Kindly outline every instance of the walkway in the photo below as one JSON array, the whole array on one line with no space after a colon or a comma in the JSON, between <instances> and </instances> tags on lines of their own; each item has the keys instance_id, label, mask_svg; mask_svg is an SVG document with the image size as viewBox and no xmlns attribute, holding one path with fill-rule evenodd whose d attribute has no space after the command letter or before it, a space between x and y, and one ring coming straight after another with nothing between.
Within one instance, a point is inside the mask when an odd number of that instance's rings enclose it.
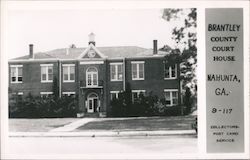
<instances>
[{"instance_id":1,"label":"walkway","mask_svg":"<svg viewBox=\"0 0 250 160\"><path fill-rule=\"evenodd\" d=\"M67 132L72 131L78 128L79 127L84 125L92 121L94 121L98 119L96 118L83 118L79 120L71 123L62 127L56 128L49 131L52 132Z\"/></svg>"}]
</instances>

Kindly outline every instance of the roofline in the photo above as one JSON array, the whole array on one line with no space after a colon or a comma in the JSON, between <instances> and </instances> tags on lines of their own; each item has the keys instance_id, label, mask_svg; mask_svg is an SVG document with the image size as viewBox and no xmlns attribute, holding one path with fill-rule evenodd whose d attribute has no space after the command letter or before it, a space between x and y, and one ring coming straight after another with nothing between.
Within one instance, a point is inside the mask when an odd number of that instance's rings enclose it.
<instances>
[{"instance_id":1,"label":"roofline","mask_svg":"<svg viewBox=\"0 0 250 160\"><path fill-rule=\"evenodd\" d=\"M48 62L65 61L82 61L99 60L123 60L124 58L127 59L140 59L144 58L145 59L158 58L162 58L166 55L154 55L150 56L146 56L130 57L125 57L109 58L101 58L85 59L25 59L15 60L11 60L7 61L10 63L21 62Z\"/></svg>"},{"instance_id":2,"label":"roofline","mask_svg":"<svg viewBox=\"0 0 250 160\"><path fill-rule=\"evenodd\" d=\"M60 60L58 59L20 59L16 60L11 60L7 61L10 63L15 62L52 62Z\"/></svg>"}]
</instances>

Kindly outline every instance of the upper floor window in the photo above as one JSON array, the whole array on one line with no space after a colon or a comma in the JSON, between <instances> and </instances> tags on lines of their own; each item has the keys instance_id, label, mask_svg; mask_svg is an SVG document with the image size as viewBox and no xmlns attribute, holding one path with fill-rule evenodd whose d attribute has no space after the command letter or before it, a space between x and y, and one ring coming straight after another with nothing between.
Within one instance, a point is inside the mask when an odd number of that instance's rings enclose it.
<instances>
[{"instance_id":1,"label":"upper floor window","mask_svg":"<svg viewBox=\"0 0 250 160\"><path fill-rule=\"evenodd\" d=\"M10 70L11 68L11 83L22 83L23 75L23 65L11 65L10 68L11 66Z\"/></svg>"},{"instance_id":2,"label":"upper floor window","mask_svg":"<svg viewBox=\"0 0 250 160\"><path fill-rule=\"evenodd\" d=\"M173 79L177 78L177 65L176 64L172 65L169 65L165 63L164 66L164 79Z\"/></svg>"},{"instance_id":3,"label":"upper floor window","mask_svg":"<svg viewBox=\"0 0 250 160\"><path fill-rule=\"evenodd\" d=\"M178 90L176 89L164 89L164 93L165 101L167 106L173 106L178 105Z\"/></svg>"},{"instance_id":4,"label":"upper floor window","mask_svg":"<svg viewBox=\"0 0 250 160\"><path fill-rule=\"evenodd\" d=\"M63 64L63 82L74 82L75 80L75 64Z\"/></svg>"},{"instance_id":5,"label":"upper floor window","mask_svg":"<svg viewBox=\"0 0 250 160\"><path fill-rule=\"evenodd\" d=\"M110 65L111 77L111 81L122 81L123 77L123 64L121 63L111 63Z\"/></svg>"},{"instance_id":6,"label":"upper floor window","mask_svg":"<svg viewBox=\"0 0 250 160\"><path fill-rule=\"evenodd\" d=\"M132 80L144 80L144 61L133 61L131 62L132 66Z\"/></svg>"},{"instance_id":7,"label":"upper floor window","mask_svg":"<svg viewBox=\"0 0 250 160\"><path fill-rule=\"evenodd\" d=\"M53 82L53 64L42 64L40 65L41 67L41 82Z\"/></svg>"},{"instance_id":8,"label":"upper floor window","mask_svg":"<svg viewBox=\"0 0 250 160\"><path fill-rule=\"evenodd\" d=\"M145 96L146 91L144 90L132 90L132 101L133 103L139 100L140 96Z\"/></svg>"},{"instance_id":9,"label":"upper floor window","mask_svg":"<svg viewBox=\"0 0 250 160\"><path fill-rule=\"evenodd\" d=\"M94 87L98 86L98 70L94 67L89 67L86 71L86 75L87 87Z\"/></svg>"}]
</instances>

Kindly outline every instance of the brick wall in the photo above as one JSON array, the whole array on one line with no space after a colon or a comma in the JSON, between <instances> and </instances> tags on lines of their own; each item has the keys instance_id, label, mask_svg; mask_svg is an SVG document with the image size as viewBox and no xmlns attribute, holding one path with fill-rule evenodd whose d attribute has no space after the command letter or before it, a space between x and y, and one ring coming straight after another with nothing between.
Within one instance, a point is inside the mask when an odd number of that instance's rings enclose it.
<instances>
[{"instance_id":1,"label":"brick wall","mask_svg":"<svg viewBox=\"0 0 250 160\"><path fill-rule=\"evenodd\" d=\"M53 83L41 83L41 68L40 64L53 64L53 73L57 78L58 80L58 62L54 61L55 62L36 62L16 63L9 63L9 88L11 92L23 92L24 96L29 94L30 93L35 96L39 96L40 94L40 92L52 92L52 89ZM19 64L23 65L23 78L22 83L11 83L11 74L10 65L21 65Z\"/></svg>"},{"instance_id":2,"label":"brick wall","mask_svg":"<svg viewBox=\"0 0 250 160\"><path fill-rule=\"evenodd\" d=\"M61 66L61 92L75 92L79 97L79 107L82 112L85 108L85 103L87 94L91 92L97 93L102 100L101 105L102 106L101 111L109 110L110 98L110 91L119 91L123 90L124 81L111 81L110 68L110 63L115 62L124 62L121 58L120 60L104 60L104 64L80 64L80 62L75 60L75 61L60 62L60 64L75 64L75 82L63 82L63 70ZM160 99L164 97L164 89L180 89L179 82L179 70L177 75L177 79L164 80L164 67L163 58L146 58L126 59L125 64L125 82L130 84L132 90L146 90L146 94L153 92L153 95L157 95ZM40 92L52 92L53 83L41 83L41 68L40 64L53 64L53 73L59 81L59 61L47 62L36 62L32 62L14 63L9 63L9 65L14 65L23 64L23 82L15 84L9 83L10 92L23 92L25 96L29 93L40 96ZM91 66L96 67L98 71L98 80L103 82L103 89L92 89L84 88L80 89L80 82L84 80L86 84L86 70ZM131 61L144 61L144 80L132 80L131 66ZM9 70L9 79L11 79L10 68ZM180 100L180 93L179 98Z\"/></svg>"}]
</instances>

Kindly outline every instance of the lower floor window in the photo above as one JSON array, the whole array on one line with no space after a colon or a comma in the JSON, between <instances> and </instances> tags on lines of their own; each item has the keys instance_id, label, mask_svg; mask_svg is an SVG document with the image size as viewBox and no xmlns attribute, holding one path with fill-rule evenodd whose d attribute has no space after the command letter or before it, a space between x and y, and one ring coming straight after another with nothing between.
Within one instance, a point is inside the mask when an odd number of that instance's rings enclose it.
<instances>
[{"instance_id":1,"label":"lower floor window","mask_svg":"<svg viewBox=\"0 0 250 160\"><path fill-rule=\"evenodd\" d=\"M53 94L53 92L40 92L41 97L43 98L47 98L52 96Z\"/></svg>"},{"instance_id":2,"label":"lower floor window","mask_svg":"<svg viewBox=\"0 0 250 160\"><path fill-rule=\"evenodd\" d=\"M15 98L18 100L22 100L23 96L23 92L15 92L11 93L12 98L16 99Z\"/></svg>"},{"instance_id":3,"label":"lower floor window","mask_svg":"<svg viewBox=\"0 0 250 160\"><path fill-rule=\"evenodd\" d=\"M110 96L111 100L116 99L118 99L119 95L119 91L110 91Z\"/></svg>"},{"instance_id":4,"label":"lower floor window","mask_svg":"<svg viewBox=\"0 0 250 160\"><path fill-rule=\"evenodd\" d=\"M63 94L62 92L63 96L74 97L75 97L75 92L63 92Z\"/></svg>"},{"instance_id":5,"label":"lower floor window","mask_svg":"<svg viewBox=\"0 0 250 160\"><path fill-rule=\"evenodd\" d=\"M167 106L173 106L178 105L178 90L176 89L168 89L170 90L166 89L165 88L164 93L165 101Z\"/></svg>"},{"instance_id":6,"label":"lower floor window","mask_svg":"<svg viewBox=\"0 0 250 160\"><path fill-rule=\"evenodd\" d=\"M132 101L133 103L139 100L139 99L141 95L144 96L145 96L146 91L144 90L132 90Z\"/></svg>"}]
</instances>

